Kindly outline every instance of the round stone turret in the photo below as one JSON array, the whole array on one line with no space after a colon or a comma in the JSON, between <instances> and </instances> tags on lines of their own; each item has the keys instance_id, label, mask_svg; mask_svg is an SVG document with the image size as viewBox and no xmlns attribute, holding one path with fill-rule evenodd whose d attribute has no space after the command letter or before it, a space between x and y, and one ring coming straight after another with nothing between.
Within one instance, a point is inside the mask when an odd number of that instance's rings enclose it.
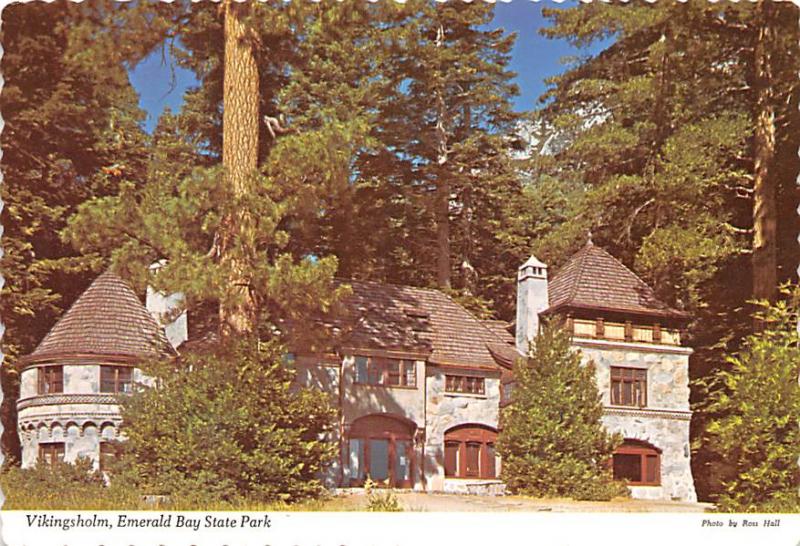
<instances>
[{"instance_id":1,"label":"round stone turret","mask_svg":"<svg viewBox=\"0 0 800 546\"><path fill-rule=\"evenodd\" d=\"M136 365L146 360L175 354L162 329L142 304L133 289L121 278L109 270L99 276L60 319L32 353L21 358L22 365L20 395L17 405L23 467L31 466L40 461L48 462L58 458L71 462L80 457L88 457L100 465L104 455L112 453L104 443L117 438L120 422L119 397L132 392L135 384L148 382Z\"/></svg>"}]
</instances>

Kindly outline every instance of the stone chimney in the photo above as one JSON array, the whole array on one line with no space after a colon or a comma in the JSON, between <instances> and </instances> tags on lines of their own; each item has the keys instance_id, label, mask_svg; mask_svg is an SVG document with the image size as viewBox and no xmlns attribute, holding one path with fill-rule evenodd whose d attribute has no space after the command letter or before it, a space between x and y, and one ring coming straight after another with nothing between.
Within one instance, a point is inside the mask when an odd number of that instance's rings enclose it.
<instances>
[{"instance_id":1,"label":"stone chimney","mask_svg":"<svg viewBox=\"0 0 800 546\"><path fill-rule=\"evenodd\" d=\"M532 255L518 270L516 318L516 346L518 351L523 354L528 354L530 341L539 333L539 313L549 308L547 266Z\"/></svg>"},{"instance_id":2,"label":"stone chimney","mask_svg":"<svg viewBox=\"0 0 800 546\"><path fill-rule=\"evenodd\" d=\"M166 295L148 286L146 292L146 309L163 328L166 336L173 348L177 348L181 344L188 339L188 322L186 310L181 311L184 297L181 292ZM157 262L150 266L151 270L156 270L164 264Z\"/></svg>"}]
</instances>

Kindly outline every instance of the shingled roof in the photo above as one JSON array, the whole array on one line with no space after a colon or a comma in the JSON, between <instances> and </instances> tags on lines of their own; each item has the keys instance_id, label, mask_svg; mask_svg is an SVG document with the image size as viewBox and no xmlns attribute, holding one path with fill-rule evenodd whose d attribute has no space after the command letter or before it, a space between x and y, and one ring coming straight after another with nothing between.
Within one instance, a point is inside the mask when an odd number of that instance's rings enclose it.
<instances>
[{"instance_id":1,"label":"shingled roof","mask_svg":"<svg viewBox=\"0 0 800 546\"><path fill-rule=\"evenodd\" d=\"M546 312L550 313L565 309L585 309L679 319L686 319L688 315L669 306L657 299L652 289L629 269L605 250L589 242L571 258L549 282L548 293L550 306Z\"/></svg>"},{"instance_id":2,"label":"shingled roof","mask_svg":"<svg viewBox=\"0 0 800 546\"><path fill-rule=\"evenodd\" d=\"M35 362L52 358L89 355L109 358L142 359L170 353L171 348L162 329L142 304L133 289L110 269L97 278L58 321L33 352L22 358L24 362Z\"/></svg>"},{"instance_id":3,"label":"shingled roof","mask_svg":"<svg viewBox=\"0 0 800 546\"><path fill-rule=\"evenodd\" d=\"M506 340L499 337L481 321L447 295L438 290L366 281L346 281L352 288L353 293L343 303L349 317L350 331L343 336L341 345L359 349L395 350L428 355L428 361L434 364L497 369L497 363L489 346L501 346L506 344Z\"/></svg>"}]
</instances>

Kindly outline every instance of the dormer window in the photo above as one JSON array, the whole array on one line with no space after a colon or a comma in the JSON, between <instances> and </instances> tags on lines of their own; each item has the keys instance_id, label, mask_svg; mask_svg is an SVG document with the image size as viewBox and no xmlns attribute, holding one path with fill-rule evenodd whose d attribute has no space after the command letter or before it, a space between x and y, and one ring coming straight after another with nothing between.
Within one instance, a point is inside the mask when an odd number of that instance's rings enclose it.
<instances>
[{"instance_id":1,"label":"dormer window","mask_svg":"<svg viewBox=\"0 0 800 546\"><path fill-rule=\"evenodd\" d=\"M37 390L38 394L46 394L63 393L63 366L57 365L59 366L43 366L38 369L38 381Z\"/></svg>"},{"instance_id":2,"label":"dormer window","mask_svg":"<svg viewBox=\"0 0 800 546\"><path fill-rule=\"evenodd\" d=\"M133 368L125 366L101 366L100 376L100 392L117 394L122 393L131 393L133 384Z\"/></svg>"}]
</instances>

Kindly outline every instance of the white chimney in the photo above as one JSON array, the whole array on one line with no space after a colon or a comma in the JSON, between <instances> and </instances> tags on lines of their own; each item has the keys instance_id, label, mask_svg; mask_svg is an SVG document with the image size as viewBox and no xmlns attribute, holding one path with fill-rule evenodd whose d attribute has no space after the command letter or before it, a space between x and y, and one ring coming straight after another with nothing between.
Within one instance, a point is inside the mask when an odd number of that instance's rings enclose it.
<instances>
[{"instance_id":1,"label":"white chimney","mask_svg":"<svg viewBox=\"0 0 800 546\"><path fill-rule=\"evenodd\" d=\"M168 295L159 292L148 286L146 292L146 309L163 328L168 341L175 348L188 339L188 322L186 310L180 311L183 303L184 295L179 292ZM150 266L151 271L158 269L164 264L157 262Z\"/></svg>"},{"instance_id":2,"label":"white chimney","mask_svg":"<svg viewBox=\"0 0 800 546\"><path fill-rule=\"evenodd\" d=\"M548 290L547 265L538 260L535 256L531 256L518 270L516 318L516 346L518 351L523 354L528 354L530 341L539 333L539 313L549 308Z\"/></svg>"}]
</instances>

